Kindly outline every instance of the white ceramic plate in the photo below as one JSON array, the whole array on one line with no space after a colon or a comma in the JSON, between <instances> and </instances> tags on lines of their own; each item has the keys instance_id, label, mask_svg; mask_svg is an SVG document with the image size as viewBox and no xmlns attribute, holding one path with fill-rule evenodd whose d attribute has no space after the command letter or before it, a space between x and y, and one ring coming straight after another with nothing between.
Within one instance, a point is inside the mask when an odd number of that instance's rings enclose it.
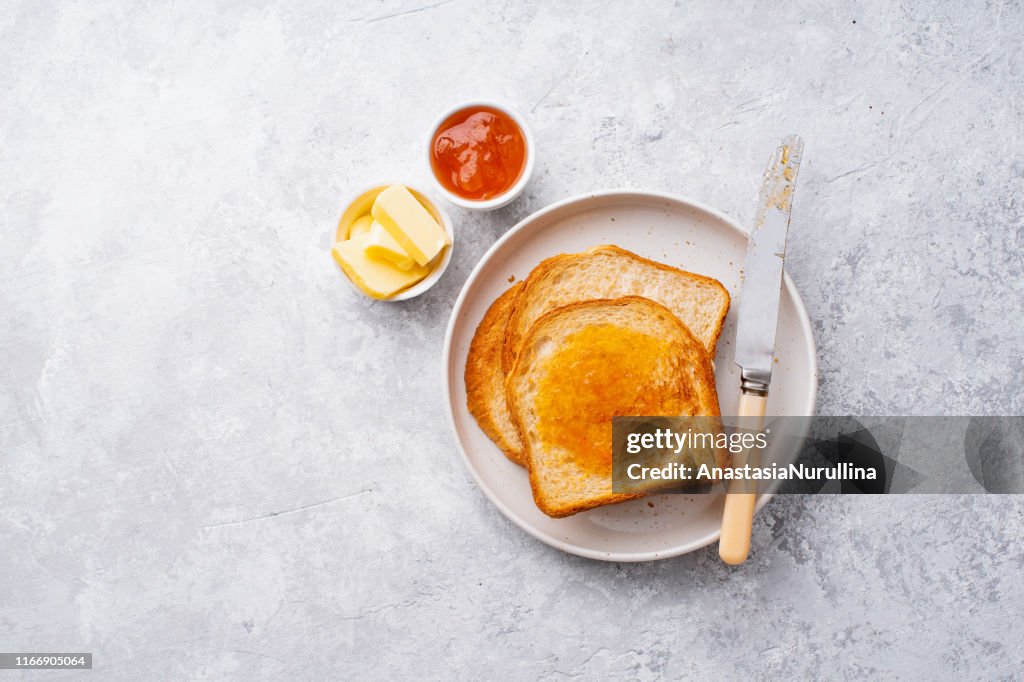
<instances>
[{"instance_id":1,"label":"white ceramic plate","mask_svg":"<svg viewBox=\"0 0 1024 682\"><path fill-rule=\"evenodd\" d=\"M467 410L464 368L470 341L488 306L510 285L509 278L522 279L543 259L562 253L579 252L599 244L615 244L647 258L718 279L728 288L733 300L717 350L716 381L723 415L735 414L739 395L739 372L733 361L738 296L746 247L746 234L733 220L701 204L668 194L634 191L611 191L570 198L541 210L516 225L489 250L470 275L454 307L443 350L444 373L449 414L455 437L466 463L483 492L511 520L533 536L554 547L580 556L611 561L644 561L680 555L708 545L719 538L723 499L720 495L660 495L592 510L563 519L551 519L534 506L526 470L509 461L481 430ZM769 415L806 416L813 415L817 383L816 354L810 323L798 293L788 275L784 279L776 345L776 360L768 405ZM768 501L763 495L757 508Z\"/></svg>"}]
</instances>

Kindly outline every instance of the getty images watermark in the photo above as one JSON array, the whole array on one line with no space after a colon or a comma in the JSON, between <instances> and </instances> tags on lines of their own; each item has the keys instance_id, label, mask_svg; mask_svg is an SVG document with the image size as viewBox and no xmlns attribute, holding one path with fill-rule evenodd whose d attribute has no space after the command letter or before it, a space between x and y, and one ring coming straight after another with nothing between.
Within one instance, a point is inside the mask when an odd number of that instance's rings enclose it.
<instances>
[{"instance_id":1,"label":"getty images watermark","mask_svg":"<svg viewBox=\"0 0 1024 682\"><path fill-rule=\"evenodd\" d=\"M1024 417L783 417L769 418L762 429L745 429L737 418L679 417L618 417L613 420L613 491L617 493L658 492L703 493L723 490L793 494L1024 493Z\"/></svg>"}]
</instances>

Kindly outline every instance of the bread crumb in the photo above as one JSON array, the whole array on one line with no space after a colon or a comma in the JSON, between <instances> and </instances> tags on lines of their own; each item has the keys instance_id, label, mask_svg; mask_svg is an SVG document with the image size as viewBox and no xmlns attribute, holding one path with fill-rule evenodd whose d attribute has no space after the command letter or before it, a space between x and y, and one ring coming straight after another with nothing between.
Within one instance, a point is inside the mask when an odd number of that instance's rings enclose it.
<instances>
[{"instance_id":1,"label":"bread crumb","mask_svg":"<svg viewBox=\"0 0 1024 682\"><path fill-rule=\"evenodd\" d=\"M513 274L507 278L507 281L510 283L514 283L516 279L515 275Z\"/></svg>"}]
</instances>

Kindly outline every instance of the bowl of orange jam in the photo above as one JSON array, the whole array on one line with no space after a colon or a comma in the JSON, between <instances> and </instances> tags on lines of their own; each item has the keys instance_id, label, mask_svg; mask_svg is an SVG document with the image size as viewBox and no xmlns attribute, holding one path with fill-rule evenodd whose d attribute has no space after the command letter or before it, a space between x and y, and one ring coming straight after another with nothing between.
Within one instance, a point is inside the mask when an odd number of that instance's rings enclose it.
<instances>
[{"instance_id":1,"label":"bowl of orange jam","mask_svg":"<svg viewBox=\"0 0 1024 682\"><path fill-rule=\"evenodd\" d=\"M509 107L488 101L479 100L460 104L444 112L432 126L427 147L428 160L437 188L450 203L471 210L492 210L506 205L516 198L526 186L534 167L534 145L532 135L524 119Z\"/></svg>"}]
</instances>

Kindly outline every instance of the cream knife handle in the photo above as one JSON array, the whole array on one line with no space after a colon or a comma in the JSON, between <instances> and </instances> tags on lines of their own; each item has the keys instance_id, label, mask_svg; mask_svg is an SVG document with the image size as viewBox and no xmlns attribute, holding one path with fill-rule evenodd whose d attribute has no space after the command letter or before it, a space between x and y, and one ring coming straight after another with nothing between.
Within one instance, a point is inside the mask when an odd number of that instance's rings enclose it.
<instances>
[{"instance_id":1,"label":"cream knife handle","mask_svg":"<svg viewBox=\"0 0 1024 682\"><path fill-rule=\"evenodd\" d=\"M720 558L726 563L732 565L742 564L747 558L749 550L752 524L757 494L750 492L728 492L726 496L719 547ZM740 398L738 411L739 423L743 428L760 431L764 425L767 396L762 396L743 393Z\"/></svg>"}]
</instances>

